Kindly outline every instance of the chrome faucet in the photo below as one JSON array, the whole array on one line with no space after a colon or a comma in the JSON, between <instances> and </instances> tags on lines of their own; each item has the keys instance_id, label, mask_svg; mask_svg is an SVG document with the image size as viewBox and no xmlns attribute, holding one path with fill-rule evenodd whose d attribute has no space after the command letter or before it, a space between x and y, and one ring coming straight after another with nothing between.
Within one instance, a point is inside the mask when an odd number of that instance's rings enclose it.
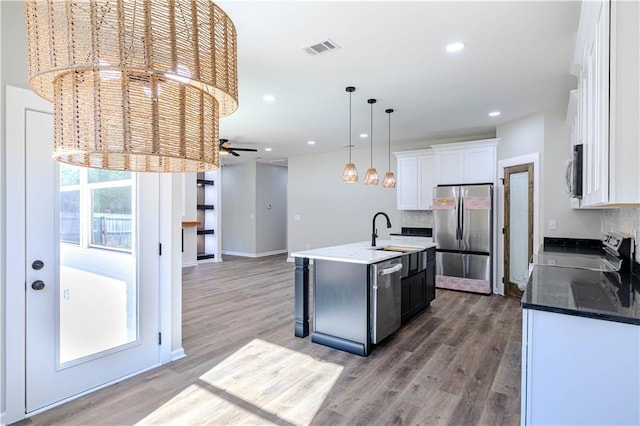
<instances>
[{"instance_id":1,"label":"chrome faucet","mask_svg":"<svg viewBox=\"0 0 640 426\"><path fill-rule=\"evenodd\" d=\"M387 223L387 228L391 228L392 226L389 218L387 214L383 212L378 212L373 216L372 225L372 242L371 246L374 247L376 246L376 238L378 237L377 233L377 229L375 227L375 223L376 219L379 215L383 215L386 219Z\"/></svg>"}]
</instances>

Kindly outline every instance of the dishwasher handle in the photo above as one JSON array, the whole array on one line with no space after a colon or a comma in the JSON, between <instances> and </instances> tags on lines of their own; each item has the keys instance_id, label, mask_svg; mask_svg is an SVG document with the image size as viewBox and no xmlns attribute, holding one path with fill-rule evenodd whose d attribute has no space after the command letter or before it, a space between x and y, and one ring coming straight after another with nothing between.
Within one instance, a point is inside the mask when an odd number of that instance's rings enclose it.
<instances>
[{"instance_id":1,"label":"dishwasher handle","mask_svg":"<svg viewBox=\"0 0 640 426\"><path fill-rule=\"evenodd\" d=\"M381 269L378 271L378 275L383 276L387 275L392 274L401 270L403 265L400 263L388 268Z\"/></svg>"}]
</instances>

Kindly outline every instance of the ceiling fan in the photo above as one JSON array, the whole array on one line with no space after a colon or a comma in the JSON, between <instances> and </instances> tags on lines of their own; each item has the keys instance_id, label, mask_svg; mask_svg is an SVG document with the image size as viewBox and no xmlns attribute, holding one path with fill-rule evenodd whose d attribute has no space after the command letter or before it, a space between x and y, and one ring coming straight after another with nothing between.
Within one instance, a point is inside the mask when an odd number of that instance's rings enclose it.
<instances>
[{"instance_id":1,"label":"ceiling fan","mask_svg":"<svg viewBox=\"0 0 640 426\"><path fill-rule=\"evenodd\" d=\"M241 155L235 151L257 152L257 149L247 148L232 148L228 139L219 139L220 155L231 155L237 157Z\"/></svg>"}]
</instances>

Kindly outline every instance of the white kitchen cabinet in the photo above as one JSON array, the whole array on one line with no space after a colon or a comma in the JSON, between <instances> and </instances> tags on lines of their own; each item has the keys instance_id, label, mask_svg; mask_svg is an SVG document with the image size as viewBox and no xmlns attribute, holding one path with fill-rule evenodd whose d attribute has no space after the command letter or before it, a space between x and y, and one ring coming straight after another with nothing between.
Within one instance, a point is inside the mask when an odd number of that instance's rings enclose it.
<instances>
[{"instance_id":1,"label":"white kitchen cabinet","mask_svg":"<svg viewBox=\"0 0 640 426\"><path fill-rule=\"evenodd\" d=\"M552 424L573 425L596 424L640 424L640 387L638 361L640 354L640 326L636 325L531 309L523 309L521 424L526 425Z\"/></svg>"},{"instance_id":2,"label":"white kitchen cabinet","mask_svg":"<svg viewBox=\"0 0 640 426\"><path fill-rule=\"evenodd\" d=\"M461 184L465 182L464 151L461 149L440 151L435 157L436 159L436 182L439 184Z\"/></svg>"},{"instance_id":3,"label":"white kitchen cabinet","mask_svg":"<svg viewBox=\"0 0 640 426\"><path fill-rule=\"evenodd\" d=\"M435 180L436 185L480 183L494 183L496 176L496 147L499 139L490 139L486 140L436 145L430 147L434 150L435 168Z\"/></svg>"},{"instance_id":4,"label":"white kitchen cabinet","mask_svg":"<svg viewBox=\"0 0 640 426\"><path fill-rule=\"evenodd\" d=\"M433 190L435 185L434 172L434 164L435 162L433 153L421 155L418 156L418 210L432 210L433 194Z\"/></svg>"},{"instance_id":5,"label":"white kitchen cabinet","mask_svg":"<svg viewBox=\"0 0 640 426\"><path fill-rule=\"evenodd\" d=\"M640 133L640 83L640 29L640 4L636 1L583 1L574 60L574 72L578 78L576 117L573 130L576 143L583 143L583 192L582 207L606 207L640 203L640 180L637 168L640 161L640 145L637 138Z\"/></svg>"},{"instance_id":6,"label":"white kitchen cabinet","mask_svg":"<svg viewBox=\"0 0 640 426\"><path fill-rule=\"evenodd\" d=\"M433 153L429 150L418 150L414 151L397 152L393 154L397 156L397 208L400 210L430 210L432 202L434 182L434 158Z\"/></svg>"}]
</instances>

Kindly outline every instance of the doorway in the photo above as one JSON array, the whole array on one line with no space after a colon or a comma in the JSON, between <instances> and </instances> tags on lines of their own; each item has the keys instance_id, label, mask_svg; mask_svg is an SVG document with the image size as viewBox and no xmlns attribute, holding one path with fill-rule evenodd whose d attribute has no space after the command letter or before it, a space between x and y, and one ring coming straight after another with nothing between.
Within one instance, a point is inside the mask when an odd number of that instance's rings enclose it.
<instances>
[{"instance_id":1,"label":"doorway","mask_svg":"<svg viewBox=\"0 0 640 426\"><path fill-rule=\"evenodd\" d=\"M521 297L528 278L528 265L533 254L534 224L534 163L527 163L504 168L504 272L505 294L509 296Z\"/></svg>"},{"instance_id":2,"label":"doorway","mask_svg":"<svg viewBox=\"0 0 640 426\"><path fill-rule=\"evenodd\" d=\"M157 174L140 174L74 167L58 163L51 158L53 131L52 106L28 90L7 88L7 103L13 106L7 113L7 175L12 177L12 185L7 188L7 241L12 242L7 254L7 341L13 342L7 349L7 417L8 424L119 379L159 365L159 296L160 180Z\"/></svg>"}]
</instances>

